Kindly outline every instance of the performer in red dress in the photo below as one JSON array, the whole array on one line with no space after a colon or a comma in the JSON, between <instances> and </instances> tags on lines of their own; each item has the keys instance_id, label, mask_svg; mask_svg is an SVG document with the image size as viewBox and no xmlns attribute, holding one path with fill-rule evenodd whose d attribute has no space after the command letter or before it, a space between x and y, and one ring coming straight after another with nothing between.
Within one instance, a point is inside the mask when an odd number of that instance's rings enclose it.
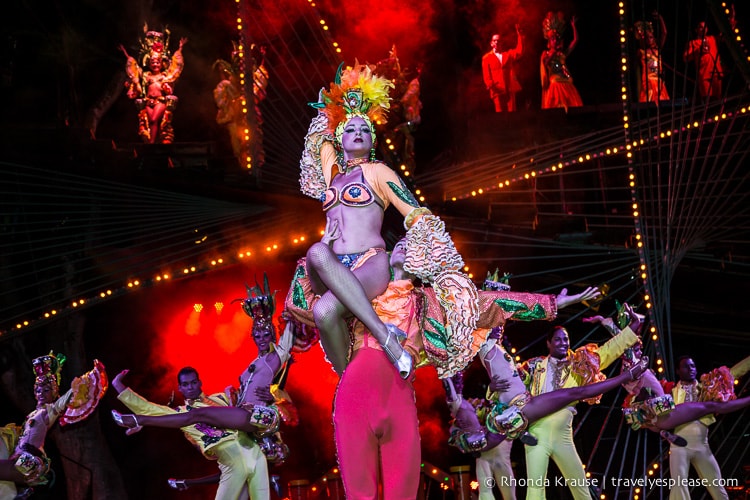
<instances>
[{"instance_id":1,"label":"performer in red dress","mask_svg":"<svg viewBox=\"0 0 750 500\"><path fill-rule=\"evenodd\" d=\"M567 111L568 107L578 107L584 105L566 65L566 59L578 43L578 33L576 27L576 16L572 17L570 23L573 33L573 39L565 49L563 38L566 26L562 13L549 12L543 21L543 33L547 43L547 48L541 55L540 69L542 86L542 109L563 108Z\"/></svg>"},{"instance_id":2,"label":"performer in red dress","mask_svg":"<svg viewBox=\"0 0 750 500\"><path fill-rule=\"evenodd\" d=\"M639 102L654 102L670 99L663 77L662 69L661 50L666 39L667 33L666 24L661 16L655 11L654 18L659 22L659 39L656 38L652 22L646 21L638 21L634 27L635 38L640 44L638 51L640 61Z\"/></svg>"}]
</instances>

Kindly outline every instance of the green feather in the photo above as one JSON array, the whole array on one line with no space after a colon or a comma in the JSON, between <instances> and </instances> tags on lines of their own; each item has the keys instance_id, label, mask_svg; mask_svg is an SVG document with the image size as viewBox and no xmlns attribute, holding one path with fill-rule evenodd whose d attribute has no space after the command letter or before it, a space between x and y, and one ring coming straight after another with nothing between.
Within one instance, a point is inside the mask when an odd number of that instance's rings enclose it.
<instances>
[{"instance_id":1,"label":"green feather","mask_svg":"<svg viewBox=\"0 0 750 500\"><path fill-rule=\"evenodd\" d=\"M338 67L335 78L334 82L337 86L341 84L341 77L343 70L344 64L346 64L342 61Z\"/></svg>"}]
</instances>

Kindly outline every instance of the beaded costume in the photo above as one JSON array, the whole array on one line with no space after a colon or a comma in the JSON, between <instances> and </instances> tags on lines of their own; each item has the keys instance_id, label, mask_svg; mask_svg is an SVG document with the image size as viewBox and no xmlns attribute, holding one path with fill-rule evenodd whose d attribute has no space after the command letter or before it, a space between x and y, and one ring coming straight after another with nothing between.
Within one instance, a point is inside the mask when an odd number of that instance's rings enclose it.
<instances>
[{"instance_id":1,"label":"beaded costume","mask_svg":"<svg viewBox=\"0 0 750 500\"><path fill-rule=\"evenodd\" d=\"M376 201L384 210L391 204L405 217L404 225L407 230L407 249L404 270L435 286L440 304L446 311L449 352L462 358L449 371L456 371L470 359L462 354L471 344L478 312L476 289L472 282L460 272L463 262L441 220L427 209L420 206L403 181L390 167L373 159L374 148L369 158L357 158L350 164L344 161L341 140L345 124L355 116L367 123L375 145L375 132L374 123L385 122L385 113L390 108L389 90L394 85L388 79L375 75L371 66L356 65L339 71L329 90L321 90L319 101L311 105L320 111L312 121L305 139L305 147L300 164L300 185L303 193L324 202L324 209L328 209L336 203L367 207ZM312 297L305 298L304 288L309 289L309 283L305 283L305 266L299 266L287 300L287 309L300 320L311 326ZM332 183L337 175L354 176L342 189L331 191Z\"/></svg>"}]
</instances>

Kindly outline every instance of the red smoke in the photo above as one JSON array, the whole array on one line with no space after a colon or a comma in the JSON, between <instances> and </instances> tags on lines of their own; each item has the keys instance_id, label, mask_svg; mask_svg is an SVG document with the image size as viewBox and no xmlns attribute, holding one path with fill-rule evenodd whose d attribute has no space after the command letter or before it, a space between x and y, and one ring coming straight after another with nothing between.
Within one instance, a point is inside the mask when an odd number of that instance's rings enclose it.
<instances>
[{"instance_id":1,"label":"red smoke","mask_svg":"<svg viewBox=\"0 0 750 500\"><path fill-rule=\"evenodd\" d=\"M330 6L318 4L322 17L331 25L330 36L342 46L342 58L351 65L356 57L361 63L374 63L387 57L392 45L396 45L402 65L412 65L420 61L428 47L434 43L438 37L436 22L437 14L451 8L448 3L441 7L440 2L421 0L406 2L399 0L383 0L376 2L361 0L355 0L344 2L338 2L333 10Z\"/></svg>"}]
</instances>

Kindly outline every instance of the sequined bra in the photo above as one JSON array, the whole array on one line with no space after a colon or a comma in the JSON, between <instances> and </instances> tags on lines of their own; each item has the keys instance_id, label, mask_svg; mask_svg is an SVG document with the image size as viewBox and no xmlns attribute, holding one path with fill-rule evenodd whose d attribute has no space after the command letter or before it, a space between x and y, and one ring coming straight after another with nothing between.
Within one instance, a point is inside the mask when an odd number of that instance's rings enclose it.
<instances>
[{"instance_id":1,"label":"sequined bra","mask_svg":"<svg viewBox=\"0 0 750 500\"><path fill-rule=\"evenodd\" d=\"M360 180L348 183L340 191L335 186L331 186L325 191L323 201L323 210L326 211L340 203L346 206L353 207L361 207L376 203L382 207L382 203L378 199L364 180L364 175L360 170Z\"/></svg>"}]
</instances>

